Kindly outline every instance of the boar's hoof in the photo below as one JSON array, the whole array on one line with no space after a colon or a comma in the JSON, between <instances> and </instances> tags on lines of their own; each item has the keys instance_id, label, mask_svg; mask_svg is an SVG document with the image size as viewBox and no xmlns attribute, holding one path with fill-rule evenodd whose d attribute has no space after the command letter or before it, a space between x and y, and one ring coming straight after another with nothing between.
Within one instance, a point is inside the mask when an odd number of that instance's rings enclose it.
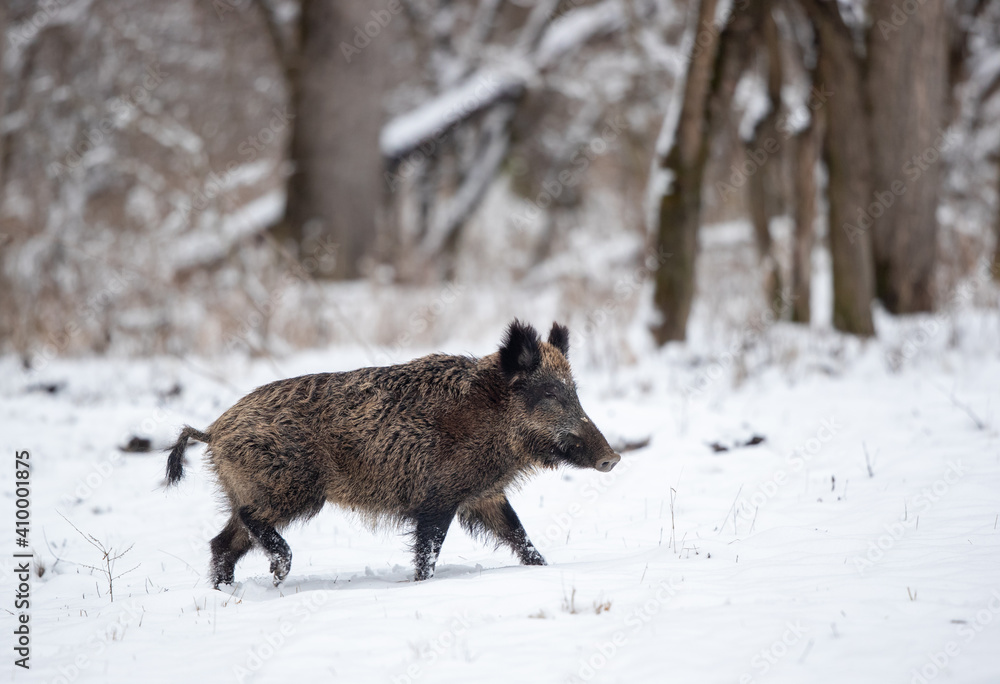
<instances>
[{"instance_id":1,"label":"boar's hoof","mask_svg":"<svg viewBox=\"0 0 1000 684\"><path fill-rule=\"evenodd\" d=\"M220 584L232 585L235 581L234 572L234 568L230 565L226 563L224 559L217 559L213 561L211 570L212 572L212 585L214 589L218 589Z\"/></svg>"},{"instance_id":2,"label":"boar's hoof","mask_svg":"<svg viewBox=\"0 0 1000 684\"><path fill-rule=\"evenodd\" d=\"M234 584L235 580L234 575L231 573L227 575L218 575L214 577L212 581L212 585L214 589L218 590L220 584L230 585Z\"/></svg>"},{"instance_id":3,"label":"boar's hoof","mask_svg":"<svg viewBox=\"0 0 1000 684\"><path fill-rule=\"evenodd\" d=\"M277 587L287 576L290 570L291 561L290 557L276 557L271 560L270 569L273 574L273 584Z\"/></svg>"},{"instance_id":4,"label":"boar's hoof","mask_svg":"<svg viewBox=\"0 0 1000 684\"><path fill-rule=\"evenodd\" d=\"M614 454L610 457L602 460L594 467L601 472L609 472L614 468L621 459L620 455Z\"/></svg>"},{"instance_id":5,"label":"boar's hoof","mask_svg":"<svg viewBox=\"0 0 1000 684\"><path fill-rule=\"evenodd\" d=\"M536 550L533 555L529 556L522 560L524 565L539 566L545 566L549 564L544 559Z\"/></svg>"}]
</instances>

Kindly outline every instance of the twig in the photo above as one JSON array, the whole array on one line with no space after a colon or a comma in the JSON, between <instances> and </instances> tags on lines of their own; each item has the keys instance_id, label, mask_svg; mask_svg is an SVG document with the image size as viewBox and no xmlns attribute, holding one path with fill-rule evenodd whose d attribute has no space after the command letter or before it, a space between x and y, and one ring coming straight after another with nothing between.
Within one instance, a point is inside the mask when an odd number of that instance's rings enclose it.
<instances>
[{"instance_id":1,"label":"twig","mask_svg":"<svg viewBox=\"0 0 1000 684\"><path fill-rule=\"evenodd\" d=\"M719 527L719 534L721 535L723 529L726 521L728 520L730 513L733 513L742 490L742 483L733 502L723 521L722 522ZM735 531L736 527L735 516L734 517L734 534L736 533Z\"/></svg>"},{"instance_id":2,"label":"twig","mask_svg":"<svg viewBox=\"0 0 1000 684\"><path fill-rule=\"evenodd\" d=\"M958 400L955 396L954 392L949 393L944 391L943 389L934 385L937 389L947 396L953 405L966 413L967 416L971 419L978 430L984 430L986 427L986 423L975 414L969 406Z\"/></svg>"},{"instance_id":3,"label":"twig","mask_svg":"<svg viewBox=\"0 0 1000 684\"><path fill-rule=\"evenodd\" d=\"M873 472L869 456L866 445L864 442L862 444L864 453L867 470L870 478L873 478Z\"/></svg>"},{"instance_id":4,"label":"twig","mask_svg":"<svg viewBox=\"0 0 1000 684\"><path fill-rule=\"evenodd\" d=\"M677 490L672 487L670 489L670 502L671 524L671 541L673 545L673 550L676 554L676 536L675 527L674 504Z\"/></svg>"},{"instance_id":5,"label":"twig","mask_svg":"<svg viewBox=\"0 0 1000 684\"><path fill-rule=\"evenodd\" d=\"M571 589L571 593L569 597L566 596L564 586L563 610L571 614L577 614L577 610L575 606L575 599L576 591L575 586Z\"/></svg>"},{"instance_id":6,"label":"twig","mask_svg":"<svg viewBox=\"0 0 1000 684\"><path fill-rule=\"evenodd\" d=\"M183 563L192 571L201 578L201 573L195 568L188 563L188 562L176 555L161 549L159 551L176 559Z\"/></svg>"},{"instance_id":7,"label":"twig","mask_svg":"<svg viewBox=\"0 0 1000 684\"><path fill-rule=\"evenodd\" d=\"M116 575L114 573L115 562L123 557L133 548L134 544L130 545L122 551L115 553L113 548L107 548L98 538L83 532L61 513L58 514L90 544L101 553L104 567L97 567L82 563L75 563L83 567L98 572L104 575L108 582L110 600L113 602L113 581L138 568L139 564Z\"/></svg>"},{"instance_id":8,"label":"twig","mask_svg":"<svg viewBox=\"0 0 1000 684\"><path fill-rule=\"evenodd\" d=\"M810 639L807 644L800 657L798 661L799 664L803 663L806 658L811 651L814 643L814 639Z\"/></svg>"},{"instance_id":9,"label":"twig","mask_svg":"<svg viewBox=\"0 0 1000 684\"><path fill-rule=\"evenodd\" d=\"M969 406L961 402L952 394L950 397L951 402L957 407L965 412L973 422L978 430L984 430L986 426L985 422L976 415Z\"/></svg>"},{"instance_id":10,"label":"twig","mask_svg":"<svg viewBox=\"0 0 1000 684\"><path fill-rule=\"evenodd\" d=\"M61 558L54 550L54 546L47 538L46 532L43 527L43 538L46 544L46 547L56 560L56 562L52 568L53 571L59 562L64 562L68 563L73 564L73 562L66 559Z\"/></svg>"},{"instance_id":11,"label":"twig","mask_svg":"<svg viewBox=\"0 0 1000 684\"><path fill-rule=\"evenodd\" d=\"M227 607L230 601L235 598L235 595L240 586L234 583L232 592L230 595L222 604L224 608ZM243 597L242 593L240 598L237 602L237 604L241 602ZM244 592L245 595L245 589Z\"/></svg>"}]
</instances>

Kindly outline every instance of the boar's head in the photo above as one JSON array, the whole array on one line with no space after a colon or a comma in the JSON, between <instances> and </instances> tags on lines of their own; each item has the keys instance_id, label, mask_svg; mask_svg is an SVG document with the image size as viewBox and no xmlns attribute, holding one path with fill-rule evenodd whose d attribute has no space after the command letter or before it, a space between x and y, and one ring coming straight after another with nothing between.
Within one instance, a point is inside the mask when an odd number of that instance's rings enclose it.
<instances>
[{"instance_id":1,"label":"boar's head","mask_svg":"<svg viewBox=\"0 0 1000 684\"><path fill-rule=\"evenodd\" d=\"M609 472L621 459L581 407L568 360L569 332L565 326L554 323L547 342L542 342L533 327L514 320L509 326L499 352L499 367L510 388L511 405L510 410L512 436L521 449L528 449L541 466L554 467L563 464L581 468L594 468L602 472Z\"/></svg>"}]
</instances>

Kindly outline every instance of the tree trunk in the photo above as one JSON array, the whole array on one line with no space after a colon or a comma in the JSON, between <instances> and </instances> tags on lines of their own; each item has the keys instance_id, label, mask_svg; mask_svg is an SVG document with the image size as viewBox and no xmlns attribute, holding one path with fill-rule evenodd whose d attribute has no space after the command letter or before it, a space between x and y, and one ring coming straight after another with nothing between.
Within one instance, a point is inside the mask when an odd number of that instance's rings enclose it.
<instances>
[{"instance_id":1,"label":"tree trunk","mask_svg":"<svg viewBox=\"0 0 1000 684\"><path fill-rule=\"evenodd\" d=\"M876 294L891 313L907 313L932 310L932 280L938 228L936 213L942 171L940 148L944 143L942 128L946 123L948 103L948 23L945 0L925 0L916 12L899 22L893 18L902 13L897 0L871 0L870 11L874 22L868 36L868 70L867 75L873 191L864 204L872 223Z\"/></svg>"},{"instance_id":2,"label":"tree trunk","mask_svg":"<svg viewBox=\"0 0 1000 684\"><path fill-rule=\"evenodd\" d=\"M764 160L750 176L748 185L749 195L748 199L759 259L764 271L764 288L767 301L772 304L780 299L782 288L780 268L770 232L770 223L772 218L781 214L783 191L781 137L777 128L782 106L781 93L783 78L778 31L772 13L772 1L761 1L754 6L758 14L755 18L762 37L767 59L767 93L770 105L768 112L755 128L747 146L748 150Z\"/></svg>"},{"instance_id":3,"label":"tree trunk","mask_svg":"<svg viewBox=\"0 0 1000 684\"><path fill-rule=\"evenodd\" d=\"M652 331L658 344L684 339L694 291L694 268L697 249L697 229L699 220L703 171L707 152L705 132L708 126L708 105L712 76L718 50L719 36L713 33L703 46L695 42L688 66L680 115L671 148L661 161L661 168L671 176L660 200L658 215L658 242L660 253L669 256L656 273L654 301L662 320ZM700 0L695 31L698 37L701 27L713 26L717 0Z\"/></svg>"},{"instance_id":4,"label":"tree trunk","mask_svg":"<svg viewBox=\"0 0 1000 684\"><path fill-rule=\"evenodd\" d=\"M814 103L826 109L826 127L823 144L823 155L828 169L829 239L833 269L833 326L839 330L863 336L875 334L870 307L874 294L873 262L870 232L856 225L858 212L871 203L871 164L862 76L862 66L854 51L850 32L840 16L836 4L817 0L801 0L816 30L818 46L817 72L819 85L813 90Z\"/></svg>"},{"instance_id":5,"label":"tree trunk","mask_svg":"<svg viewBox=\"0 0 1000 684\"><path fill-rule=\"evenodd\" d=\"M752 30L752 18L746 13L736 13L719 34L705 27L713 27L717 0L702 0L699 9L695 46L689 63L680 116L673 142L660 167L669 174L670 181L659 202L657 239L660 253L670 255L655 274L654 304L662 317L652 331L658 344L685 339L687 322L694 294L698 228L700 221L702 183L713 124L727 117L735 86L746 64Z\"/></svg>"},{"instance_id":6,"label":"tree trunk","mask_svg":"<svg viewBox=\"0 0 1000 684\"><path fill-rule=\"evenodd\" d=\"M996 156L997 166L997 183L996 187L997 195L997 204L996 213L994 217L994 230L996 239L994 247L994 252L992 262L990 266L995 281L1000 282L1000 154Z\"/></svg>"},{"instance_id":7,"label":"tree trunk","mask_svg":"<svg viewBox=\"0 0 1000 684\"><path fill-rule=\"evenodd\" d=\"M816 201L816 166L823 133L822 108L812 111L810 121L806 128L798 132L794 139L793 161L794 185L794 229L791 270L792 322L809 323L811 319L811 258L815 237Z\"/></svg>"},{"instance_id":8,"label":"tree trunk","mask_svg":"<svg viewBox=\"0 0 1000 684\"><path fill-rule=\"evenodd\" d=\"M368 3L327 0L303 0L301 10L301 46L289 71L293 119L290 156L294 168L289 179L285 217L274 233L302 257L308 254L314 241L329 240L337 245L333 278L352 278L361 275L361 262L375 242L377 213L382 199L381 177L382 163L378 140L382 122L382 98L389 61L386 56L393 42L391 24L365 44L366 35L353 29L372 21Z\"/></svg>"}]
</instances>

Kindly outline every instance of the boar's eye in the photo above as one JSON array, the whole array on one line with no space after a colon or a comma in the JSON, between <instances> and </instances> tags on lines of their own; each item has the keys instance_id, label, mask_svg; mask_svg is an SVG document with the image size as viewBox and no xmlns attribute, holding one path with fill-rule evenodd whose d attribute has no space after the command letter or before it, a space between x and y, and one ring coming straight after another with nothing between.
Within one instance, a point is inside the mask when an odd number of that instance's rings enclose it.
<instances>
[{"instance_id":1,"label":"boar's eye","mask_svg":"<svg viewBox=\"0 0 1000 684\"><path fill-rule=\"evenodd\" d=\"M562 405L563 401L562 394L556 386L552 385L542 385L535 388L533 395L533 403L548 410L552 410L558 405Z\"/></svg>"},{"instance_id":2,"label":"boar's eye","mask_svg":"<svg viewBox=\"0 0 1000 684\"><path fill-rule=\"evenodd\" d=\"M563 394L554 386L550 386L543 389L543 395L545 399L554 401L562 405L564 404Z\"/></svg>"}]
</instances>

